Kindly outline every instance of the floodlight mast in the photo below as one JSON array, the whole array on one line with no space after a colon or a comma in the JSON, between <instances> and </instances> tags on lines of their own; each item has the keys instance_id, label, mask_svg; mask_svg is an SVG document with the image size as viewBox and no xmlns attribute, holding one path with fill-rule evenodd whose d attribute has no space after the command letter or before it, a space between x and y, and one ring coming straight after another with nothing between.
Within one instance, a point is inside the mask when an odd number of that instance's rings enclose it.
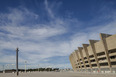
<instances>
[{"instance_id":1,"label":"floodlight mast","mask_svg":"<svg viewBox=\"0 0 116 77\"><path fill-rule=\"evenodd\" d=\"M19 75L18 68L18 52L19 50L17 46L16 51L16 71L17 77Z\"/></svg>"},{"instance_id":2,"label":"floodlight mast","mask_svg":"<svg viewBox=\"0 0 116 77\"><path fill-rule=\"evenodd\" d=\"M25 74L26 72L26 65L27 61L25 61Z\"/></svg>"}]
</instances>

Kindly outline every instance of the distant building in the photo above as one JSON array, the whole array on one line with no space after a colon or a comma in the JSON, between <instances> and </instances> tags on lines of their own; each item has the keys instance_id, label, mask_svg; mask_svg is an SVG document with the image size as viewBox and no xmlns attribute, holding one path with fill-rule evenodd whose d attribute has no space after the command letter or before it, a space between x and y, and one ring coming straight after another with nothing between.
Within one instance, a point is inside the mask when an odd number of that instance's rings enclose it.
<instances>
[{"instance_id":1,"label":"distant building","mask_svg":"<svg viewBox=\"0 0 116 77\"><path fill-rule=\"evenodd\" d=\"M78 47L78 49L73 52L72 53L69 58L70 60L70 62L74 71L93 72L109 73L116 73L116 35L112 35L100 33L100 36L101 40L89 40L89 44L82 44L83 47Z\"/></svg>"}]
</instances>

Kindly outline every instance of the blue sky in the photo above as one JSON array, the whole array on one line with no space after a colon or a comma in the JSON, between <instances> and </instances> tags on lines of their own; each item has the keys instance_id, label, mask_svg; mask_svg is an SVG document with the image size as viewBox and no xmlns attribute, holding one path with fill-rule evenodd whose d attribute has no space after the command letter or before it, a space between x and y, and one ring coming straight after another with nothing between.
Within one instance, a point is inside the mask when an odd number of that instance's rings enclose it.
<instances>
[{"instance_id":1,"label":"blue sky","mask_svg":"<svg viewBox=\"0 0 116 77\"><path fill-rule=\"evenodd\" d=\"M27 61L28 68L47 67L52 67L67 68L71 68L71 66L69 60L69 56L77 47L82 46L83 43L89 43L88 41L89 39L93 39L100 40L99 33L101 33L116 34L116 1L114 0L11 0L13 1L7 0L0 0L0 69L2 69L2 65L6 66L6 70L8 67L5 65L10 65L11 69L12 68L11 64L15 64L15 51L16 47L19 47L19 68L24 68L24 62Z\"/></svg>"}]
</instances>

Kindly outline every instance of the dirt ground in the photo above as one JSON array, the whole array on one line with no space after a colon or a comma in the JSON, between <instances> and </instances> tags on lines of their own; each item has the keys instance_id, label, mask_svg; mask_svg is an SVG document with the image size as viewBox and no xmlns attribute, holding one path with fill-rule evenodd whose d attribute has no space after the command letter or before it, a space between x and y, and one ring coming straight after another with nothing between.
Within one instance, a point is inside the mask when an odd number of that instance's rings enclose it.
<instances>
[{"instance_id":1,"label":"dirt ground","mask_svg":"<svg viewBox=\"0 0 116 77\"><path fill-rule=\"evenodd\" d=\"M69 72L33 72L29 73L19 73L19 76L18 77L116 77L116 74L101 74L87 73L83 73ZM14 73L0 73L0 77L17 77L16 74Z\"/></svg>"}]
</instances>

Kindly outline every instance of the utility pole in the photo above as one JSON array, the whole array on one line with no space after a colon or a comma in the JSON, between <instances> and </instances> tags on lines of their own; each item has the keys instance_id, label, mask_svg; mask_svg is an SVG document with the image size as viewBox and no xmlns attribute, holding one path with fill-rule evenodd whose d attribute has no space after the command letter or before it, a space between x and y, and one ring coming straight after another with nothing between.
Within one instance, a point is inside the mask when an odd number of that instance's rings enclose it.
<instances>
[{"instance_id":1,"label":"utility pole","mask_svg":"<svg viewBox=\"0 0 116 77\"><path fill-rule=\"evenodd\" d=\"M39 70L39 64L38 66L38 72Z\"/></svg>"},{"instance_id":2,"label":"utility pole","mask_svg":"<svg viewBox=\"0 0 116 77\"><path fill-rule=\"evenodd\" d=\"M25 74L26 72L26 65L27 61L25 61Z\"/></svg>"},{"instance_id":3,"label":"utility pole","mask_svg":"<svg viewBox=\"0 0 116 77\"><path fill-rule=\"evenodd\" d=\"M19 75L18 68L18 53L19 49L17 47L16 49L16 71L17 77Z\"/></svg>"},{"instance_id":4,"label":"utility pole","mask_svg":"<svg viewBox=\"0 0 116 77\"><path fill-rule=\"evenodd\" d=\"M16 64L11 64L13 70L13 66Z\"/></svg>"},{"instance_id":5,"label":"utility pole","mask_svg":"<svg viewBox=\"0 0 116 77\"><path fill-rule=\"evenodd\" d=\"M3 74L5 72L4 68L4 64L3 67Z\"/></svg>"}]
</instances>

